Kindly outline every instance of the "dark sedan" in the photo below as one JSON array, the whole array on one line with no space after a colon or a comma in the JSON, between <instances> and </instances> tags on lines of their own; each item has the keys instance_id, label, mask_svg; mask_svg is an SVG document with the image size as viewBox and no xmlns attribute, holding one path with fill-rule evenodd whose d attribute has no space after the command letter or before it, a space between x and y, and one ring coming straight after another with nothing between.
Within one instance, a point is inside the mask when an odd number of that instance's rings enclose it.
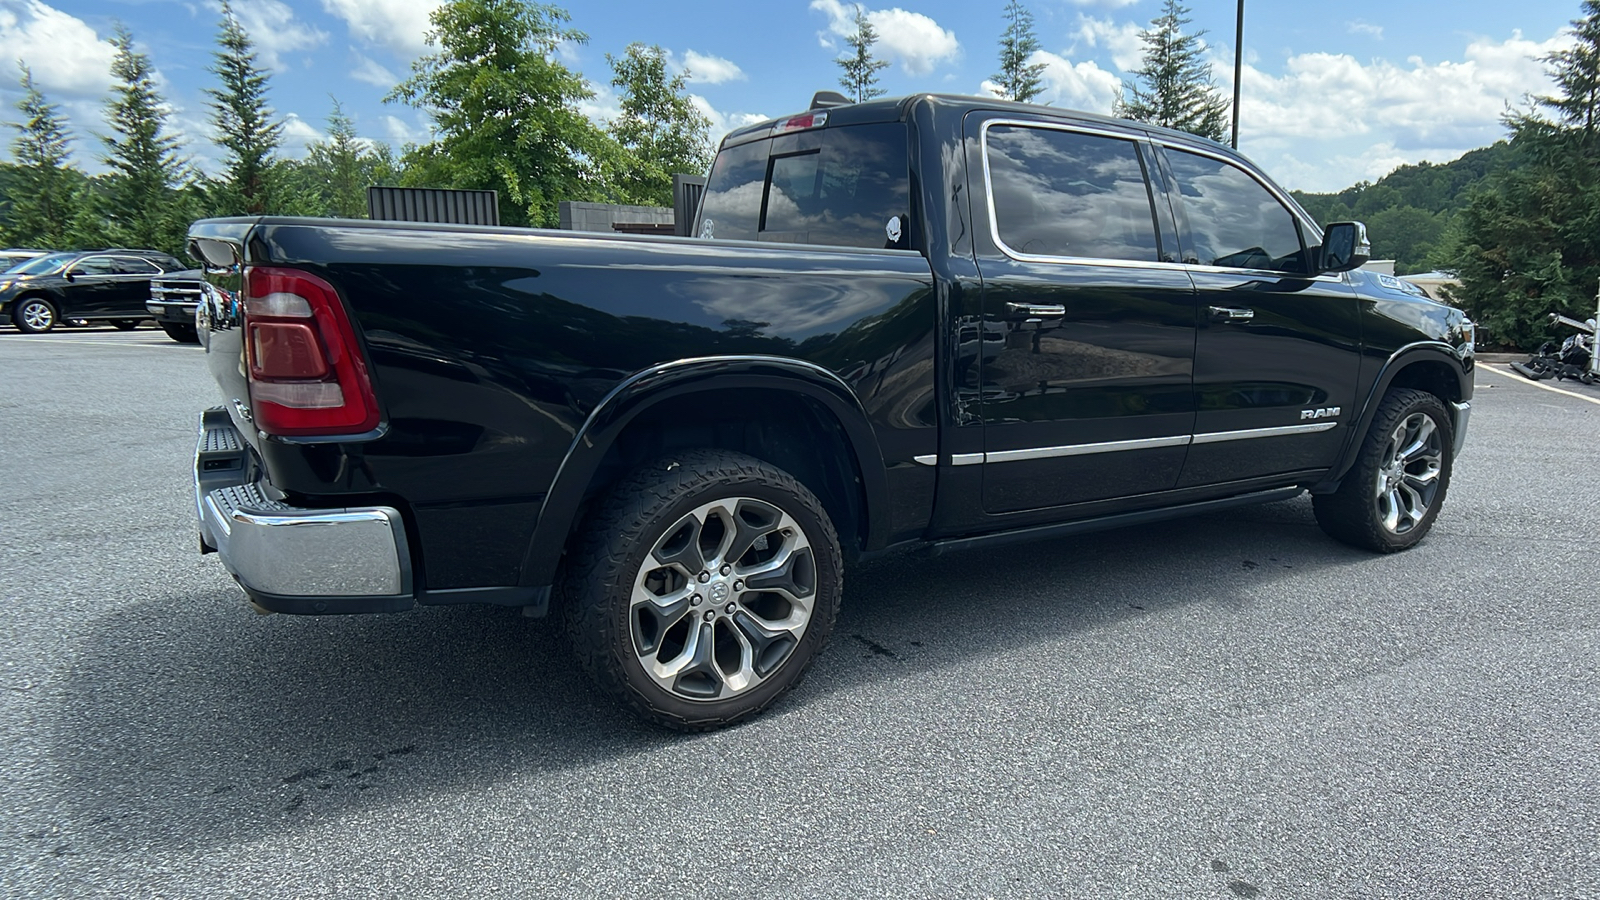
<instances>
[{"instance_id":1,"label":"dark sedan","mask_svg":"<svg viewBox=\"0 0 1600 900\"><path fill-rule=\"evenodd\" d=\"M66 320L105 321L121 329L132 329L151 315L146 309L152 278L185 268L175 257L155 251L121 249L54 253L31 260L0 275L0 318L8 318L21 332L44 333Z\"/></svg>"}]
</instances>

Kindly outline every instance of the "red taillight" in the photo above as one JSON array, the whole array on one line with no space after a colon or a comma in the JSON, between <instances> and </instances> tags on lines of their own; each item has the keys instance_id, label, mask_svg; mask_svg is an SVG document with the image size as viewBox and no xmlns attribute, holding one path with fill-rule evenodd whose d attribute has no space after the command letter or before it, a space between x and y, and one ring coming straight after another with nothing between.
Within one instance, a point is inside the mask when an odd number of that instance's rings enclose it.
<instances>
[{"instance_id":1,"label":"red taillight","mask_svg":"<svg viewBox=\"0 0 1600 900\"><path fill-rule=\"evenodd\" d=\"M253 421L264 433L293 436L355 434L373 430L379 423L379 413L369 376L348 317L332 285L312 275L293 269L253 267L247 269L244 308L245 343Z\"/></svg>"}]
</instances>

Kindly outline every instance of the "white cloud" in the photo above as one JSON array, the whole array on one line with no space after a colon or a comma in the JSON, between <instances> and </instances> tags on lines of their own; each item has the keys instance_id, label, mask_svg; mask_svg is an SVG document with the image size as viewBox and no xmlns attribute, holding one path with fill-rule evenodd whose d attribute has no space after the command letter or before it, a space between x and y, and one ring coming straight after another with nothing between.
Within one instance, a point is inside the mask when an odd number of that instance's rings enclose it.
<instances>
[{"instance_id":1,"label":"white cloud","mask_svg":"<svg viewBox=\"0 0 1600 900\"><path fill-rule=\"evenodd\" d=\"M939 26L937 22L925 15L896 8L885 10L866 10L862 7L878 38L873 52L881 58L899 62L906 73L915 77L930 74L939 62L957 59L961 47L953 32ZM825 13L829 18L829 33L840 38L846 38L854 34L854 6L847 7L838 0L812 0L809 8ZM819 35L819 40L825 48L833 46L824 35Z\"/></svg>"},{"instance_id":2,"label":"white cloud","mask_svg":"<svg viewBox=\"0 0 1600 900\"><path fill-rule=\"evenodd\" d=\"M692 49L685 52L683 65L687 73L687 80L691 82L717 84L738 80L747 80L747 76L738 65L726 59L696 52Z\"/></svg>"},{"instance_id":3,"label":"white cloud","mask_svg":"<svg viewBox=\"0 0 1600 900\"><path fill-rule=\"evenodd\" d=\"M99 97L109 89L111 82L110 67L115 52L86 22L36 0L0 0L0 61L20 60L29 65L38 84L45 92L56 96ZM15 69L7 69L3 77L9 82L16 74Z\"/></svg>"},{"instance_id":4,"label":"white cloud","mask_svg":"<svg viewBox=\"0 0 1600 900\"><path fill-rule=\"evenodd\" d=\"M1070 0L1074 5L1083 6L1096 6L1113 9L1125 7L1133 4L1139 2L1139 0Z\"/></svg>"},{"instance_id":5,"label":"white cloud","mask_svg":"<svg viewBox=\"0 0 1600 900\"><path fill-rule=\"evenodd\" d=\"M1570 45L1571 36L1563 33L1544 41L1532 41L1515 32L1505 41L1477 38L1466 46L1462 59L1430 63L1413 56L1402 64L1380 59L1364 63L1348 55L1309 53L1289 57L1281 75L1269 75L1252 66L1245 67L1241 111L1241 146L1291 186L1311 190L1336 190L1360 180L1380 177L1398 165L1423 161L1444 162L1505 136L1500 120L1507 104L1519 105L1524 94L1548 93L1552 88L1539 58Z\"/></svg>"},{"instance_id":6,"label":"white cloud","mask_svg":"<svg viewBox=\"0 0 1600 900\"><path fill-rule=\"evenodd\" d=\"M714 149L726 134L738 128L768 120L772 116L756 113L724 113L716 109L704 98L698 95L691 94L689 99L711 122L709 136Z\"/></svg>"},{"instance_id":7,"label":"white cloud","mask_svg":"<svg viewBox=\"0 0 1600 900\"><path fill-rule=\"evenodd\" d=\"M1380 40L1382 39L1384 30L1383 26L1369 23L1359 20L1346 23L1347 32L1353 34L1366 34Z\"/></svg>"},{"instance_id":8,"label":"white cloud","mask_svg":"<svg viewBox=\"0 0 1600 900\"><path fill-rule=\"evenodd\" d=\"M318 141L324 139L324 134L315 127L308 123L295 113L288 113L283 120L283 134L290 142L302 144L312 141Z\"/></svg>"},{"instance_id":9,"label":"white cloud","mask_svg":"<svg viewBox=\"0 0 1600 900\"><path fill-rule=\"evenodd\" d=\"M283 66L282 55L297 51L311 49L324 43L329 35L315 27L297 20L292 9L281 0L235 0L232 9L239 22L256 46L263 64L269 68L281 70Z\"/></svg>"},{"instance_id":10,"label":"white cloud","mask_svg":"<svg viewBox=\"0 0 1600 900\"><path fill-rule=\"evenodd\" d=\"M385 46L402 59L412 59L428 51L425 36L431 25L428 17L440 4L442 0L323 0L323 7L328 13L345 21L352 35L368 43Z\"/></svg>"},{"instance_id":11,"label":"white cloud","mask_svg":"<svg viewBox=\"0 0 1600 900\"><path fill-rule=\"evenodd\" d=\"M1071 34L1077 41L1091 48L1106 50L1111 56L1113 62L1121 71L1130 72L1142 67L1144 47L1140 34L1143 26L1133 22L1116 23L1108 19L1099 19L1079 14L1078 29ZM1065 55L1072 55L1073 47Z\"/></svg>"},{"instance_id":12,"label":"white cloud","mask_svg":"<svg viewBox=\"0 0 1600 900\"><path fill-rule=\"evenodd\" d=\"M385 115L383 119L385 130L391 142L402 145L408 143L419 143L427 137L425 132L411 127L404 120L392 115Z\"/></svg>"},{"instance_id":13,"label":"white cloud","mask_svg":"<svg viewBox=\"0 0 1600 900\"><path fill-rule=\"evenodd\" d=\"M1120 94L1120 79L1091 60L1075 63L1059 55L1037 50L1029 59L1029 63L1041 63L1046 66L1041 75L1044 86L1043 92L1032 101L1072 109L1109 114ZM994 92L989 82L985 82L985 89Z\"/></svg>"},{"instance_id":14,"label":"white cloud","mask_svg":"<svg viewBox=\"0 0 1600 900\"><path fill-rule=\"evenodd\" d=\"M348 74L354 80L387 90L391 89L399 83L399 79L385 67L351 47L351 52L355 60L355 65Z\"/></svg>"}]
</instances>

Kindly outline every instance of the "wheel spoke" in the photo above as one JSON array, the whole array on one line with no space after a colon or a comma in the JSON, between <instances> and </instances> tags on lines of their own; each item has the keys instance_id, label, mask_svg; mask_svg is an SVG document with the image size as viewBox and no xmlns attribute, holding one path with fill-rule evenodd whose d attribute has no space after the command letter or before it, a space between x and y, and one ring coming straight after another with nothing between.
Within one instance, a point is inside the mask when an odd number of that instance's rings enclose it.
<instances>
[{"instance_id":1,"label":"wheel spoke","mask_svg":"<svg viewBox=\"0 0 1600 900\"><path fill-rule=\"evenodd\" d=\"M703 520L691 513L678 522L653 548L651 555L661 565L675 567L692 579L706 569L706 562L700 546L700 540L704 524Z\"/></svg>"},{"instance_id":2,"label":"wheel spoke","mask_svg":"<svg viewBox=\"0 0 1600 900\"><path fill-rule=\"evenodd\" d=\"M1414 425L1414 436L1411 443L1403 450L1397 454L1398 458L1410 463L1426 452L1430 456L1436 456L1438 452L1437 448L1431 447L1432 439L1437 429L1432 419L1425 415L1420 414L1416 417L1421 419ZM1410 422L1407 429L1410 430Z\"/></svg>"},{"instance_id":3,"label":"wheel spoke","mask_svg":"<svg viewBox=\"0 0 1600 900\"><path fill-rule=\"evenodd\" d=\"M781 561L745 578L745 589L750 592L778 592L794 604L807 605L813 586L805 582L809 580L814 562L811 557L809 547L799 551L785 553Z\"/></svg>"},{"instance_id":4,"label":"wheel spoke","mask_svg":"<svg viewBox=\"0 0 1600 900\"><path fill-rule=\"evenodd\" d=\"M1399 527L1401 512L1400 498L1397 490L1391 489L1382 494L1383 503L1380 508L1383 515L1383 523L1385 528L1391 532L1396 532Z\"/></svg>"}]
</instances>

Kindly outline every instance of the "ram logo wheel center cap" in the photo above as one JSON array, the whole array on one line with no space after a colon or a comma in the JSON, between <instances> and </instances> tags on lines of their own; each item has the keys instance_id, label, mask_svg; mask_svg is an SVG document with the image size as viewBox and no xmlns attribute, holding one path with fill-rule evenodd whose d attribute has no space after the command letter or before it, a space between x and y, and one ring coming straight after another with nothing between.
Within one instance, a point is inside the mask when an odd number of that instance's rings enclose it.
<instances>
[{"instance_id":1,"label":"ram logo wheel center cap","mask_svg":"<svg viewBox=\"0 0 1600 900\"><path fill-rule=\"evenodd\" d=\"M720 603L724 601L728 598L730 591L729 586L725 583L719 582L711 585L708 591L711 599L714 603Z\"/></svg>"}]
</instances>

